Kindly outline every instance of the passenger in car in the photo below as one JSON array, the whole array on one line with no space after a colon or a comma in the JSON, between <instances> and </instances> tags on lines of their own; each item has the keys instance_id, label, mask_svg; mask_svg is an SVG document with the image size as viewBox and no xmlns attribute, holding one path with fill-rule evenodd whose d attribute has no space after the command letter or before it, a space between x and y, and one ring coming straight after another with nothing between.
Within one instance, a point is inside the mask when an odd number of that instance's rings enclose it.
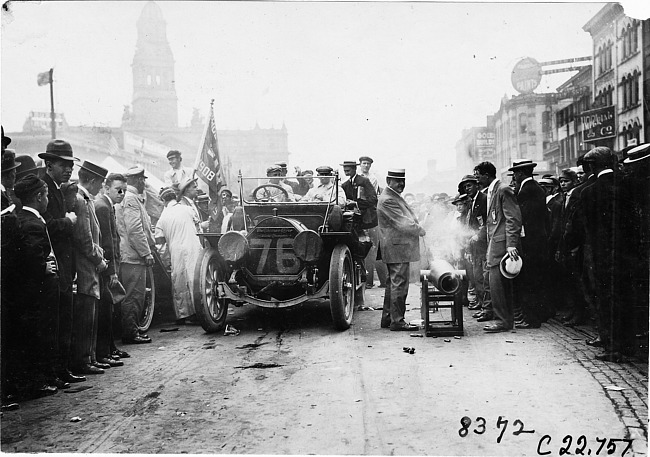
<instances>
[{"instance_id":1,"label":"passenger in car","mask_svg":"<svg viewBox=\"0 0 650 457\"><path fill-rule=\"evenodd\" d=\"M333 168L328 166L321 166L316 169L317 175L320 181L319 185L309 190L307 193L300 201L313 202L335 202L343 207L345 206L346 202L345 192L339 184L338 189L338 199L336 193L336 189L334 189L334 181Z\"/></svg>"}]
</instances>

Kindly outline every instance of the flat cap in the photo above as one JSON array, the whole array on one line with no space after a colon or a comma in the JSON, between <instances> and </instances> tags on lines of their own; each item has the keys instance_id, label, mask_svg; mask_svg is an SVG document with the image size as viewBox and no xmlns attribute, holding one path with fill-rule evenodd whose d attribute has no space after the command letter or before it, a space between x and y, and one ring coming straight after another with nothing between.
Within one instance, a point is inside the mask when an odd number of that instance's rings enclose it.
<instances>
[{"instance_id":1,"label":"flat cap","mask_svg":"<svg viewBox=\"0 0 650 457\"><path fill-rule=\"evenodd\" d=\"M361 156L359 159L359 163L366 161L372 164L374 162L372 158L368 156Z\"/></svg>"},{"instance_id":2,"label":"flat cap","mask_svg":"<svg viewBox=\"0 0 650 457\"><path fill-rule=\"evenodd\" d=\"M166 156L168 159L174 157L181 157L181 152L177 150L170 150L167 154Z\"/></svg>"},{"instance_id":3,"label":"flat cap","mask_svg":"<svg viewBox=\"0 0 650 457\"><path fill-rule=\"evenodd\" d=\"M145 175L145 171L143 166L138 164L133 166L128 169L127 170L124 174L125 177L136 177L141 175L142 177L147 178Z\"/></svg>"},{"instance_id":4,"label":"flat cap","mask_svg":"<svg viewBox=\"0 0 650 457\"><path fill-rule=\"evenodd\" d=\"M18 198L22 200L28 198L35 193L39 192L43 188L47 187L46 183L33 174L28 174L16 182L14 186L14 192Z\"/></svg>"},{"instance_id":5,"label":"flat cap","mask_svg":"<svg viewBox=\"0 0 650 457\"><path fill-rule=\"evenodd\" d=\"M273 163L281 168L286 169L287 167L287 162L285 161L277 161Z\"/></svg>"},{"instance_id":6,"label":"flat cap","mask_svg":"<svg viewBox=\"0 0 650 457\"><path fill-rule=\"evenodd\" d=\"M277 173L282 171L282 167L281 167L278 165L271 165L273 166L269 166L266 171L268 177L271 173Z\"/></svg>"},{"instance_id":7,"label":"flat cap","mask_svg":"<svg viewBox=\"0 0 650 457\"><path fill-rule=\"evenodd\" d=\"M466 194L457 194L453 200L452 199L452 204L456 205L457 204L465 201L468 200L468 195Z\"/></svg>"},{"instance_id":8,"label":"flat cap","mask_svg":"<svg viewBox=\"0 0 650 457\"><path fill-rule=\"evenodd\" d=\"M163 200L165 200L172 197L175 198L176 196L176 191L170 186L168 187L162 187L159 193L159 198Z\"/></svg>"}]
</instances>

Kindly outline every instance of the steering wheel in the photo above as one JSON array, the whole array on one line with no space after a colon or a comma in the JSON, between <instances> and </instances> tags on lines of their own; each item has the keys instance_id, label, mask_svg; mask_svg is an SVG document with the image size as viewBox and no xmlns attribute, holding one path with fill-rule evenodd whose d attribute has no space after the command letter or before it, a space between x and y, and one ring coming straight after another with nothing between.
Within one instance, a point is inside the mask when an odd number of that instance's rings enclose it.
<instances>
[{"instance_id":1,"label":"steering wheel","mask_svg":"<svg viewBox=\"0 0 650 457\"><path fill-rule=\"evenodd\" d=\"M278 185L267 183L269 184L264 184L257 187L253 190L252 195L254 201L258 202L279 201L283 202L289 200L289 196L287 191L282 187ZM276 200L274 199L279 196L282 196L280 200Z\"/></svg>"}]
</instances>

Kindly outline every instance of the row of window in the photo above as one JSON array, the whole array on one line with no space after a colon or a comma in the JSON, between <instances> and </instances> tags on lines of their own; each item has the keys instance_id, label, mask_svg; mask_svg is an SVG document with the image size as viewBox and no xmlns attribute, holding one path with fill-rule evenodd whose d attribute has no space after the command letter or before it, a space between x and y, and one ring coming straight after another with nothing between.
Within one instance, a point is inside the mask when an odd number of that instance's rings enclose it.
<instances>
[{"instance_id":1,"label":"row of window","mask_svg":"<svg viewBox=\"0 0 650 457\"><path fill-rule=\"evenodd\" d=\"M619 37L621 54L620 60L623 61L638 51L638 32L639 22L635 20L622 29L620 39ZM597 77L612 69L613 62L612 51L614 45L610 39L607 43L600 46L595 54L595 62L594 67Z\"/></svg>"},{"instance_id":2,"label":"row of window","mask_svg":"<svg viewBox=\"0 0 650 457\"><path fill-rule=\"evenodd\" d=\"M639 23L635 20L622 29L620 40L621 41L622 55L622 59L625 59L638 51L638 27Z\"/></svg>"}]
</instances>

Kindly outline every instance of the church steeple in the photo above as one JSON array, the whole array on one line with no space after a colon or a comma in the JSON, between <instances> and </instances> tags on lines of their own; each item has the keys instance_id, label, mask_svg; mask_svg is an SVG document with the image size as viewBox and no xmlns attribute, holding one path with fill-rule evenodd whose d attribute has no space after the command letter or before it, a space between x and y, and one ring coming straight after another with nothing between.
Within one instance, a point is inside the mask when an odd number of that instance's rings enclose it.
<instances>
[{"instance_id":1,"label":"church steeple","mask_svg":"<svg viewBox=\"0 0 650 457\"><path fill-rule=\"evenodd\" d=\"M137 22L138 39L132 65L133 77L133 109L131 121L132 126L136 128L165 129L174 129L178 127L178 101L175 89L174 60L166 35L166 24L159 6L154 1L149 1L145 6Z\"/></svg>"}]
</instances>

